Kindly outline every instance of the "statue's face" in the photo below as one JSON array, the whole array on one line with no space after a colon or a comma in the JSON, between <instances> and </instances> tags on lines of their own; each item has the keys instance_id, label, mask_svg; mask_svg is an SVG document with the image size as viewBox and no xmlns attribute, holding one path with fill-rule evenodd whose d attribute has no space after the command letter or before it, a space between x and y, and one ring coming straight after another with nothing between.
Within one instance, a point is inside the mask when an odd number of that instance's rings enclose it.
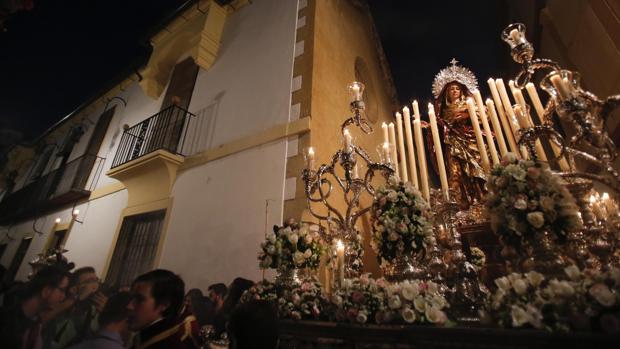
<instances>
[{"instance_id":1,"label":"statue's face","mask_svg":"<svg viewBox=\"0 0 620 349\"><path fill-rule=\"evenodd\" d=\"M462 91L460 85L455 83L453 83L448 86L447 90L448 100L452 103L453 103L461 97L462 93Z\"/></svg>"}]
</instances>

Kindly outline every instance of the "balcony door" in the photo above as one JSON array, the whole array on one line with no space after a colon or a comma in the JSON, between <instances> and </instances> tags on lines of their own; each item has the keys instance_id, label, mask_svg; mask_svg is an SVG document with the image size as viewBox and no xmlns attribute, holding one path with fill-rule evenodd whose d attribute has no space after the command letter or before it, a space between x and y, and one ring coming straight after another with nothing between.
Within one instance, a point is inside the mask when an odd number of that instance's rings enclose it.
<instances>
[{"instance_id":1,"label":"balcony door","mask_svg":"<svg viewBox=\"0 0 620 349\"><path fill-rule=\"evenodd\" d=\"M147 148L149 152L159 149L165 149L174 153L178 152L177 146L182 137L186 119L186 112L189 106L195 85L196 78L199 70L199 68L190 56L175 66L158 115L151 120L152 124L150 138Z\"/></svg>"}]
</instances>

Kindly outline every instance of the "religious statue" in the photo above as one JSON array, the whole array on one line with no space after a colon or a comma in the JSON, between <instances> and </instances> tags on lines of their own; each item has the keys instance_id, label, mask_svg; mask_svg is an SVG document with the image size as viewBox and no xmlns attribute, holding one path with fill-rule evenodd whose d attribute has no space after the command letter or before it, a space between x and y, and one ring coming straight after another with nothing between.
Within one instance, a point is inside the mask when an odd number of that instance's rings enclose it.
<instances>
[{"instance_id":1,"label":"religious statue","mask_svg":"<svg viewBox=\"0 0 620 349\"><path fill-rule=\"evenodd\" d=\"M454 195L461 209L467 209L476 202L480 202L485 192L484 186L486 179L470 118L467 108L466 101L467 97L472 97L471 91L477 89L477 80L473 73L468 69L457 65L457 61L453 58L451 65L441 70L435 77L432 88L434 99L434 107L437 113L439 128L443 135L444 147L443 151L446 161L448 181L450 192Z\"/></svg>"}]
</instances>

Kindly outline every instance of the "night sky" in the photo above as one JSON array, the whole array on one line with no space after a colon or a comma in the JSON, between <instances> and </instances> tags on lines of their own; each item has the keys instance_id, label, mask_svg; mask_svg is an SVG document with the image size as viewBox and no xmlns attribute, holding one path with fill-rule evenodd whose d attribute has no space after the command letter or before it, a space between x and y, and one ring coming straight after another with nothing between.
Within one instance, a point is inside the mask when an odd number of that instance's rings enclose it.
<instances>
[{"instance_id":1,"label":"night sky","mask_svg":"<svg viewBox=\"0 0 620 349\"><path fill-rule=\"evenodd\" d=\"M71 112L118 75L137 66L146 60L150 51L146 38L149 32L186 1L180 0L77 0L51 1L35 1L33 10L15 13L4 23L6 32L0 33L0 130L12 129L22 132L25 140L34 139L50 126ZM415 97L422 102L431 98L430 89L434 75L454 57L475 72L484 88L486 77L498 75L508 53L507 47L499 38L500 32L508 23L500 0L470 1L423 1L368 0L392 72L401 105Z\"/></svg>"}]
</instances>

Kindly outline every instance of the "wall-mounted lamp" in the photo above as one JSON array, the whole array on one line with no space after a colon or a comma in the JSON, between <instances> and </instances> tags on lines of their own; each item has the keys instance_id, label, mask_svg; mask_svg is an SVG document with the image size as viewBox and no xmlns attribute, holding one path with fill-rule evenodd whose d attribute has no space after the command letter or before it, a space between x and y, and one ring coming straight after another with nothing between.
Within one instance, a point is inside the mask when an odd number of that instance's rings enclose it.
<instances>
[{"instance_id":1,"label":"wall-mounted lamp","mask_svg":"<svg viewBox=\"0 0 620 349\"><path fill-rule=\"evenodd\" d=\"M72 220L81 224L84 222L77 219L77 218L80 212L79 209L74 209L72 212Z\"/></svg>"}]
</instances>

